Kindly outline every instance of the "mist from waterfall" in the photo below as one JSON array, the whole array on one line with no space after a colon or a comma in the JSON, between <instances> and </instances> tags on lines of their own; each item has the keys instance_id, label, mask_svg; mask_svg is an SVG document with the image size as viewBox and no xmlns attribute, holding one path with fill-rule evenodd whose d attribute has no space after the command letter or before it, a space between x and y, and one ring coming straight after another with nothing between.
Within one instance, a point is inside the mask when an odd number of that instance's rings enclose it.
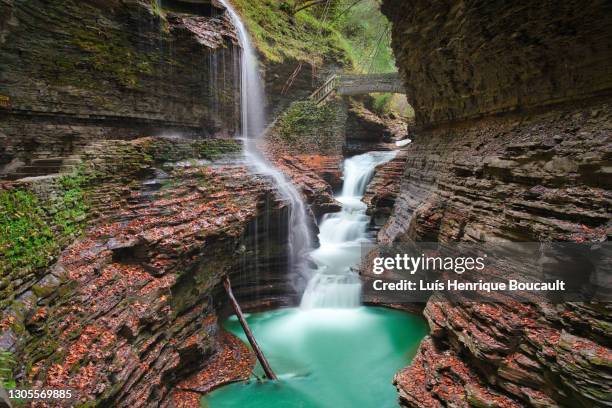
<instances>
[{"instance_id":1,"label":"mist from waterfall","mask_svg":"<svg viewBox=\"0 0 612 408\"><path fill-rule=\"evenodd\" d=\"M361 283L359 275L350 269L359 263L361 254L361 245L372 240L367 234L370 217L366 215L367 206L361 200L377 166L391 160L395 157L396 151L390 152L371 152L346 159L344 163L344 180L342 193L335 199L341 203L343 209L339 212L325 215L319 227L320 231L319 235L320 247L311 252L310 256L317 266L316 272L309 282L302 298L301 307L306 309L319 308L349 308L358 307L361 302Z\"/></svg>"},{"instance_id":2,"label":"mist from waterfall","mask_svg":"<svg viewBox=\"0 0 612 408\"><path fill-rule=\"evenodd\" d=\"M306 207L299 192L291 182L264 157L258 149L256 139L264 133L266 124L264 89L263 84L259 71L259 64L249 35L240 17L230 3L226 0L219 0L225 7L230 18L237 31L239 43L242 49L240 61L240 80L241 134L243 139L245 156L249 164L253 166L258 172L272 178L282 198L288 202L289 206L288 238L289 248L289 261L295 288L300 292L307 278L306 258L311 249L312 241L307 218Z\"/></svg>"}]
</instances>

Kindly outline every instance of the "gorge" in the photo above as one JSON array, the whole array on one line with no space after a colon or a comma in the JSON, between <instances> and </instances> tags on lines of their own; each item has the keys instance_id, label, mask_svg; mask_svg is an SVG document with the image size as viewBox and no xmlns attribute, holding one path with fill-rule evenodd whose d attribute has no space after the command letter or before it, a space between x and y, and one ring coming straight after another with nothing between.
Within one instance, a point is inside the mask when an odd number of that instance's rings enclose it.
<instances>
[{"instance_id":1,"label":"gorge","mask_svg":"<svg viewBox=\"0 0 612 408\"><path fill-rule=\"evenodd\" d=\"M0 385L6 388L69 388L77 394L66 406L137 407L393 407L523 407L603 407L612 405L612 356L610 302L456 303L437 290L423 303L402 302L361 289L375 279L363 248L412 243L572 242L596 246L605 244L611 236L612 94L612 8L607 1L526 2L385 0L82 0L0 0ZM398 71L406 94L331 95L320 104L308 98L334 73L378 74ZM265 381L232 311L221 282L229 276L234 292L279 381ZM598 271L584 270L596 289L610 294L610 259ZM55 406L62 402L36 401L32 406Z\"/></svg>"}]
</instances>

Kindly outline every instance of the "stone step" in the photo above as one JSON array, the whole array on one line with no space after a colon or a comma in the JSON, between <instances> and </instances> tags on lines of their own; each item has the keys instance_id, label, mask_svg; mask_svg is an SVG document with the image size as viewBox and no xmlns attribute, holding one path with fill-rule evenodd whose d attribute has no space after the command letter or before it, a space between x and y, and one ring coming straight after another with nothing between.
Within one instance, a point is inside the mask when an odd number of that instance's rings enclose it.
<instances>
[{"instance_id":1,"label":"stone step","mask_svg":"<svg viewBox=\"0 0 612 408\"><path fill-rule=\"evenodd\" d=\"M17 168L14 172L7 175L4 178L8 180L17 180L22 178L56 174L63 173L61 174L72 173L82 161L79 155L61 156L54 156L50 155L50 152L40 152L32 159L28 165ZM47 153L49 153L49 157L45 157Z\"/></svg>"},{"instance_id":2,"label":"stone step","mask_svg":"<svg viewBox=\"0 0 612 408\"><path fill-rule=\"evenodd\" d=\"M75 165L64 165L59 169L59 173L66 174L72 173L78 167Z\"/></svg>"},{"instance_id":3,"label":"stone step","mask_svg":"<svg viewBox=\"0 0 612 408\"><path fill-rule=\"evenodd\" d=\"M17 174L40 175L59 173L59 166L22 166L14 173Z\"/></svg>"},{"instance_id":4,"label":"stone step","mask_svg":"<svg viewBox=\"0 0 612 408\"><path fill-rule=\"evenodd\" d=\"M64 164L62 165L77 165L81 163L82 161L79 156L76 158L65 158L62 163Z\"/></svg>"},{"instance_id":5,"label":"stone step","mask_svg":"<svg viewBox=\"0 0 612 408\"><path fill-rule=\"evenodd\" d=\"M50 174L23 174L13 173L3 177L2 180L14 181L23 179L28 178L45 178L54 177L58 174L54 173Z\"/></svg>"},{"instance_id":6,"label":"stone step","mask_svg":"<svg viewBox=\"0 0 612 408\"><path fill-rule=\"evenodd\" d=\"M58 172L54 171L47 171L36 168L34 169L23 169L23 168L18 171L14 173L13 174L18 178L37 176L43 176L49 174L54 174Z\"/></svg>"},{"instance_id":7,"label":"stone step","mask_svg":"<svg viewBox=\"0 0 612 408\"><path fill-rule=\"evenodd\" d=\"M51 157L49 158L44 158L32 159L30 163L31 166L61 166L63 162L66 159L63 157Z\"/></svg>"}]
</instances>

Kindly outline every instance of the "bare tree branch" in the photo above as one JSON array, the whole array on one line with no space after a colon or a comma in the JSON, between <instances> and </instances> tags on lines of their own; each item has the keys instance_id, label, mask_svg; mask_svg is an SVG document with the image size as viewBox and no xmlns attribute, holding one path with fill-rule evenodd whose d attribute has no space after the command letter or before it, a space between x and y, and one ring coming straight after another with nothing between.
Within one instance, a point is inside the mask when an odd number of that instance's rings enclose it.
<instances>
[{"instance_id":1,"label":"bare tree branch","mask_svg":"<svg viewBox=\"0 0 612 408\"><path fill-rule=\"evenodd\" d=\"M297 14L298 12L303 10L314 6L317 5L325 3L328 0L312 0L314 1L304 3L302 6L294 10L293 14Z\"/></svg>"}]
</instances>

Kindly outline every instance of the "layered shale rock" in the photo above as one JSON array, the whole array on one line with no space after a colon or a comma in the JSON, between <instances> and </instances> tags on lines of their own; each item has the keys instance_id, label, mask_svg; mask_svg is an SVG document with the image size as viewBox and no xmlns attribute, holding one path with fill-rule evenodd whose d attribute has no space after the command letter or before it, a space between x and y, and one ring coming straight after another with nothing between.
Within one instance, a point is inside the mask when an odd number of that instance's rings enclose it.
<instances>
[{"instance_id":1,"label":"layered shale rock","mask_svg":"<svg viewBox=\"0 0 612 408\"><path fill-rule=\"evenodd\" d=\"M234 79L238 61L233 28L223 14L209 2L184 10L180 7L171 10L161 9L156 1L138 0L122 1L81 1L65 0L52 2L3 0L0 4L0 175L32 160L51 157L65 157L76 152L92 140L130 138L144 135L167 134L198 135L232 134L236 128L238 113L237 85Z\"/></svg>"},{"instance_id":2,"label":"layered shale rock","mask_svg":"<svg viewBox=\"0 0 612 408\"><path fill-rule=\"evenodd\" d=\"M224 295L220 283L221 277L229 273L236 294L247 310L291 304L291 288L284 275L287 263L286 205L276 197L274 188L268 179L248 172L237 156L227 161L227 153L241 149L237 142L220 140L193 142L152 138L129 141L100 142L86 150L91 156L85 167L95 175L95 183L85 191L90 207L88 224L81 237L63 251L55 264L22 278L13 287L11 304L1 312L0 335L3 349L11 351L20 363L16 375L18 383L41 387L76 389L80 402L92 401L109 406L171 406L226 382L248 377L254 360L248 351L220 329L217 320L218 312L224 317ZM5 185L4 189L32 189L38 178Z\"/></svg>"},{"instance_id":3,"label":"layered shale rock","mask_svg":"<svg viewBox=\"0 0 612 408\"><path fill-rule=\"evenodd\" d=\"M364 106L363 101L345 97L317 105L308 100L292 104L268 130L261 147L280 170L289 175L294 183L300 186L316 217L326 213L338 211L340 208L333 198L333 192L342 188L342 164L345 157L364 153L370 151L380 151L398 149L392 142L405 136L406 126L402 119L382 118ZM391 181L402 173L405 154L400 153L397 158L387 165L381 166L366 197L371 213L379 218L379 225L383 224L389 214L399 187L397 180Z\"/></svg>"},{"instance_id":4,"label":"layered shale rock","mask_svg":"<svg viewBox=\"0 0 612 408\"><path fill-rule=\"evenodd\" d=\"M345 131L345 153L348 155L362 154L373 150L387 150L395 148L391 143L396 136L391 128L389 121L375 114L364 106L363 102L352 101L349 105Z\"/></svg>"},{"instance_id":5,"label":"layered shale rock","mask_svg":"<svg viewBox=\"0 0 612 408\"><path fill-rule=\"evenodd\" d=\"M407 147L407 162L391 219L379 233L380 242L394 242L410 240L492 242L496 240L589 242L610 239L612 120L610 112L612 88L612 40L610 4L598 1L585 2L503 3L479 1L410 2L385 0L382 8L393 23L393 45L410 102L415 108L417 125L413 143ZM476 406L558 406L587 407L608 405L611 399L609 368L612 362L609 306L582 304L454 304L435 294L424 309L433 334L424 341L412 365L397 375L395 381L403 407Z\"/></svg>"},{"instance_id":6,"label":"layered shale rock","mask_svg":"<svg viewBox=\"0 0 612 408\"><path fill-rule=\"evenodd\" d=\"M278 169L288 176L295 185L299 186L315 217L319 217L326 213L335 212L340 210L340 206L333 197L333 191L332 186L337 185L341 176L340 164L343 158L339 156L305 155L284 155L279 158L274 160L274 162Z\"/></svg>"},{"instance_id":7,"label":"layered shale rock","mask_svg":"<svg viewBox=\"0 0 612 408\"><path fill-rule=\"evenodd\" d=\"M376 227L381 227L386 224L393 210L400 188L400 180L404 172L407 155L407 151L403 149L399 149L396 157L387 163L378 166L372 180L368 185L362 201L368 206L367 214L371 217L371 224Z\"/></svg>"},{"instance_id":8,"label":"layered shale rock","mask_svg":"<svg viewBox=\"0 0 612 408\"><path fill-rule=\"evenodd\" d=\"M405 82L408 100L415 109L417 124L424 125L486 115L518 109L523 109L606 94L612 86L612 68L610 64L610 33L608 28L612 19L608 2L596 0L586 2L570 1L507 5L476 0L463 2L446 0L432 4L423 0L405 1L386 0L382 10L393 23L392 44L400 70Z\"/></svg>"}]
</instances>

